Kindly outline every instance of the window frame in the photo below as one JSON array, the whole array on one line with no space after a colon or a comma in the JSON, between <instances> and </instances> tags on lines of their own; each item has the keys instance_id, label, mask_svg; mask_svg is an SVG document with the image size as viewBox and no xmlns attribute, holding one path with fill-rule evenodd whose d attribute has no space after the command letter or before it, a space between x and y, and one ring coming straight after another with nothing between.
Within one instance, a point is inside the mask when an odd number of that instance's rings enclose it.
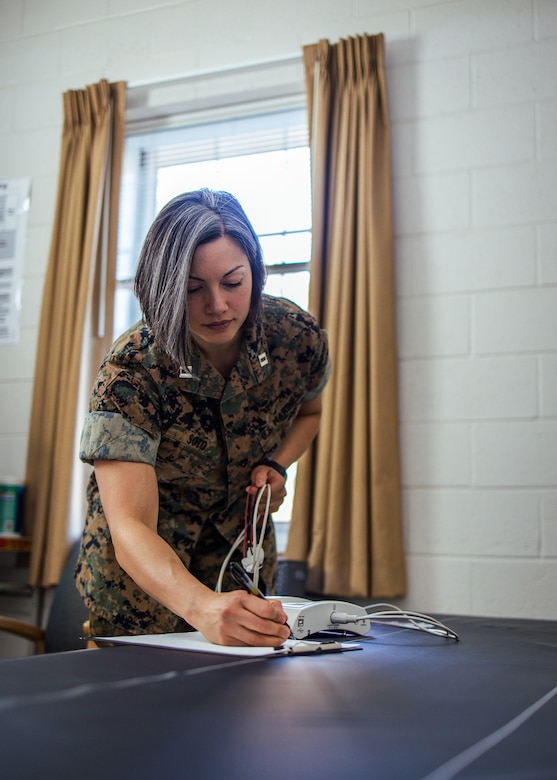
<instances>
[{"instance_id":1,"label":"window frame","mask_svg":"<svg viewBox=\"0 0 557 780\"><path fill-rule=\"evenodd\" d=\"M278 115L282 112L296 109L305 111L305 95L298 93L284 100L251 101L249 105L241 103L211 111L191 112L185 116L178 112L170 118L166 115L162 121L151 118L130 122L127 129L126 146L129 138L173 129L197 127L221 121L225 118L247 117L273 113ZM130 255L137 257L147 229L152 222L156 209L156 159L145 152L141 157L136 174L135 211L135 236ZM277 262L266 264L268 278L277 275L307 272L309 279L311 247L311 197L309 230L298 230L290 232L309 232L310 240L310 249L307 259L302 262ZM277 544L279 554L285 550L290 520L290 514L286 517L274 516ZM288 505L290 507L295 487L297 464L293 464L288 471L290 493ZM133 273L124 278L116 279L116 290L128 289L133 292ZM125 183L123 180L121 200L120 219L125 212L123 200L125 196ZM276 233L258 233L261 239L283 235L285 231ZM309 149L306 125L306 143L303 145Z\"/></svg>"}]
</instances>

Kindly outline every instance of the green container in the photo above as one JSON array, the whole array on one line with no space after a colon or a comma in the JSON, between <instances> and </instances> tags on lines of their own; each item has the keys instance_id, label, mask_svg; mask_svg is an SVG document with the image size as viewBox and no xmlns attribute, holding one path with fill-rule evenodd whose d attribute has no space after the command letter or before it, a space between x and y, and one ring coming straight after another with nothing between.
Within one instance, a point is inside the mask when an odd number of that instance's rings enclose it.
<instances>
[{"instance_id":1,"label":"green container","mask_svg":"<svg viewBox=\"0 0 557 780\"><path fill-rule=\"evenodd\" d=\"M22 512L24 488L23 485L14 480L4 478L0 483L0 534L8 535L21 534L22 518Z\"/></svg>"}]
</instances>

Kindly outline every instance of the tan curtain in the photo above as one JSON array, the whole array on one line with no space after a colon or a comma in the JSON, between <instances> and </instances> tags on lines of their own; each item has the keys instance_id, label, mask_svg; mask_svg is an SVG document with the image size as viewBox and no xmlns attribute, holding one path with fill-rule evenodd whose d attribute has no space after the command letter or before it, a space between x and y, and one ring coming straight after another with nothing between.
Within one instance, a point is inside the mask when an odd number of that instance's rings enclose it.
<instances>
[{"instance_id":1,"label":"tan curtain","mask_svg":"<svg viewBox=\"0 0 557 780\"><path fill-rule=\"evenodd\" d=\"M402 540L397 396L397 357L395 332L389 117L383 60L384 37L362 35L332 44L325 40L304 48L313 177L313 236L309 307L329 334L334 372L324 395L324 415L316 444L299 462L293 514L286 557L308 562L308 589L314 593L351 597L389 597L405 594L405 571Z\"/></svg>"},{"instance_id":2,"label":"tan curtain","mask_svg":"<svg viewBox=\"0 0 557 780\"><path fill-rule=\"evenodd\" d=\"M64 93L64 122L56 209L40 321L26 471L25 532L32 536L30 585L51 586L58 581L70 545L69 520L71 489L75 471L77 418L81 386L90 377L89 360L98 365L98 357L110 341L114 287L118 207L124 137L126 86L124 82L110 84L105 80L81 90Z\"/></svg>"}]
</instances>

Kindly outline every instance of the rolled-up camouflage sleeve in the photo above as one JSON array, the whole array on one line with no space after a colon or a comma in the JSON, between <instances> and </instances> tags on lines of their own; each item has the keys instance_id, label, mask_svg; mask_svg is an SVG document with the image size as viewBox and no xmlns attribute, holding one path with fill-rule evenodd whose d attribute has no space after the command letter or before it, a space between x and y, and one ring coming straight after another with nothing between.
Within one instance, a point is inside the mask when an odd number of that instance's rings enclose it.
<instances>
[{"instance_id":1,"label":"rolled-up camouflage sleeve","mask_svg":"<svg viewBox=\"0 0 557 780\"><path fill-rule=\"evenodd\" d=\"M86 416L81 436L80 451L80 460L92 464L95 459L147 463L153 466L155 465L160 438L149 434L143 429L133 424L119 413L99 411L92 411Z\"/></svg>"}]
</instances>

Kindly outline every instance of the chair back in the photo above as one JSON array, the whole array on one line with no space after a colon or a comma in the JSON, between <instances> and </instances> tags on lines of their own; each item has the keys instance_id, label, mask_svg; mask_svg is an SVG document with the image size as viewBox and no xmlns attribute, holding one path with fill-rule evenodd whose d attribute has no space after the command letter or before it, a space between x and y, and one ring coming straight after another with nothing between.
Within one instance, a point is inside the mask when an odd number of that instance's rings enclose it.
<instances>
[{"instance_id":1,"label":"chair back","mask_svg":"<svg viewBox=\"0 0 557 780\"><path fill-rule=\"evenodd\" d=\"M87 648L87 640L82 639L83 624L89 617L88 611L76 587L74 576L74 571L80 544L79 539L73 545L53 597L45 631L45 652L50 653Z\"/></svg>"}]
</instances>

